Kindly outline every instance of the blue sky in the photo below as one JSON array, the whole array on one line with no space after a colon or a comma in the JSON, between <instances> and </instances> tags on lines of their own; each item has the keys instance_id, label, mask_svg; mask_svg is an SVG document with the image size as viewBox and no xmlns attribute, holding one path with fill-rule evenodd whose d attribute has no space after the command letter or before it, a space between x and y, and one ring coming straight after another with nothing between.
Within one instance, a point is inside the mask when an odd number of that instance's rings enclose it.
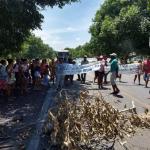
<instances>
[{"instance_id":1,"label":"blue sky","mask_svg":"<svg viewBox=\"0 0 150 150\"><path fill-rule=\"evenodd\" d=\"M41 37L44 42L45 43L52 47L56 50L61 50L65 48L66 47L71 47L73 48L79 45L81 45L89 41L90 37L90 34L88 33L89 27L90 26L97 10L103 2L105 0L81 0L81 2L75 3L70 4L72 5L67 5L61 9L56 7L52 8L48 8L41 13L44 15L44 21L42 24L42 30L36 30L34 31L35 35Z\"/></svg>"}]
</instances>

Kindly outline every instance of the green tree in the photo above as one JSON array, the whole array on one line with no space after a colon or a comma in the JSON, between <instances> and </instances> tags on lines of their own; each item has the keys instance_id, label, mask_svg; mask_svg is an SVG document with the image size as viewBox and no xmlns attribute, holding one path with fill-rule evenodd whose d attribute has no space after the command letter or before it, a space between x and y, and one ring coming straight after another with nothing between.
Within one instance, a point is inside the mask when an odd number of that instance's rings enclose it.
<instances>
[{"instance_id":1,"label":"green tree","mask_svg":"<svg viewBox=\"0 0 150 150\"><path fill-rule=\"evenodd\" d=\"M52 58L54 57L54 53L53 48L49 47L46 43L45 45L42 40L41 39L41 38L36 37L33 35L32 35L23 43L22 48L21 52L20 50L19 56L27 58Z\"/></svg>"},{"instance_id":2,"label":"green tree","mask_svg":"<svg viewBox=\"0 0 150 150\"><path fill-rule=\"evenodd\" d=\"M90 43L85 43L84 45L80 45L75 48L66 48L64 49L69 50L71 56L74 57L84 57L82 56L87 55L89 57L95 56L94 55L94 53L91 53L94 51L91 51L92 45L91 47Z\"/></svg>"},{"instance_id":3,"label":"green tree","mask_svg":"<svg viewBox=\"0 0 150 150\"><path fill-rule=\"evenodd\" d=\"M30 34L30 31L41 27L41 23L43 22L43 16L40 12L40 10L45 8L47 6L53 7L54 6L59 6L61 9L65 4L69 4L72 2L79 1L77 0L0 0L0 55L5 55L16 51L18 52L21 48L22 43L23 43Z\"/></svg>"},{"instance_id":4,"label":"green tree","mask_svg":"<svg viewBox=\"0 0 150 150\"><path fill-rule=\"evenodd\" d=\"M94 20L93 18L93 23L89 31L91 33L91 37L90 44L93 47L91 48L96 54L101 53L106 54L110 54L111 52L115 52L119 54L119 55L123 55L132 51L136 51L137 53L146 54L150 54L150 50L148 46L148 41L150 34L150 15L149 0L105 0L105 2L104 3L96 13Z\"/></svg>"}]
</instances>

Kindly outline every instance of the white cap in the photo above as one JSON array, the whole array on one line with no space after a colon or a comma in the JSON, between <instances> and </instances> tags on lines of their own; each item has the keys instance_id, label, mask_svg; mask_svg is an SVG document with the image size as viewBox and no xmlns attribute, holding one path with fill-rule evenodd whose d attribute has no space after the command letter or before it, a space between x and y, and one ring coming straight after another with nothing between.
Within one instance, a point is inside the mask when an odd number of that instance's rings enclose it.
<instances>
[{"instance_id":1,"label":"white cap","mask_svg":"<svg viewBox=\"0 0 150 150\"><path fill-rule=\"evenodd\" d=\"M115 56L116 58L117 54L116 53L112 53L112 54L109 55L111 56Z\"/></svg>"}]
</instances>

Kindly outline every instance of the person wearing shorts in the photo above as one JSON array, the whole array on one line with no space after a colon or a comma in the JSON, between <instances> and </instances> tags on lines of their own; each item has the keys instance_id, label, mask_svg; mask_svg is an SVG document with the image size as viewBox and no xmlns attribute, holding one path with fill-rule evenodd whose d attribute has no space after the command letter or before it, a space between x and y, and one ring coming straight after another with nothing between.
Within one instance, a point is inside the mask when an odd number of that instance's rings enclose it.
<instances>
[{"instance_id":1,"label":"person wearing shorts","mask_svg":"<svg viewBox=\"0 0 150 150\"><path fill-rule=\"evenodd\" d=\"M148 85L148 84L150 76L150 57L148 57L147 60L144 61L143 64L144 80L145 82L145 86L147 89Z\"/></svg>"},{"instance_id":2,"label":"person wearing shorts","mask_svg":"<svg viewBox=\"0 0 150 150\"><path fill-rule=\"evenodd\" d=\"M110 80L113 90L112 94L118 94L120 91L117 86L116 83L116 78L118 74L119 69L118 64L118 62L116 58L117 55L114 53L110 54L111 59L110 64L111 64L110 67L111 76L110 74Z\"/></svg>"},{"instance_id":3,"label":"person wearing shorts","mask_svg":"<svg viewBox=\"0 0 150 150\"><path fill-rule=\"evenodd\" d=\"M136 69L136 73L134 79L134 84L138 76L138 81L140 86L141 85L140 80L142 72L142 61L140 60L139 59L138 64Z\"/></svg>"},{"instance_id":4,"label":"person wearing shorts","mask_svg":"<svg viewBox=\"0 0 150 150\"><path fill-rule=\"evenodd\" d=\"M145 81L149 81L150 75L150 74L146 73L145 73L143 78L144 78Z\"/></svg>"}]
</instances>

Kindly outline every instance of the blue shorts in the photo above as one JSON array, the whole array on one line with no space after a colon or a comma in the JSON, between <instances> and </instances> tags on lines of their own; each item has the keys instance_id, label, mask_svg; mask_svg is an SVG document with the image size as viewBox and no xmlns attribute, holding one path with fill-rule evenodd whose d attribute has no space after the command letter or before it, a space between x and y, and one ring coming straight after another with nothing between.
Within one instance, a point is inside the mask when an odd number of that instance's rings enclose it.
<instances>
[{"instance_id":1,"label":"blue shorts","mask_svg":"<svg viewBox=\"0 0 150 150\"><path fill-rule=\"evenodd\" d=\"M35 71L34 76L37 78L41 78L41 75L39 71Z\"/></svg>"},{"instance_id":2,"label":"blue shorts","mask_svg":"<svg viewBox=\"0 0 150 150\"><path fill-rule=\"evenodd\" d=\"M149 80L150 76L150 74L146 73L145 73L143 77L145 81L146 80Z\"/></svg>"}]
</instances>

